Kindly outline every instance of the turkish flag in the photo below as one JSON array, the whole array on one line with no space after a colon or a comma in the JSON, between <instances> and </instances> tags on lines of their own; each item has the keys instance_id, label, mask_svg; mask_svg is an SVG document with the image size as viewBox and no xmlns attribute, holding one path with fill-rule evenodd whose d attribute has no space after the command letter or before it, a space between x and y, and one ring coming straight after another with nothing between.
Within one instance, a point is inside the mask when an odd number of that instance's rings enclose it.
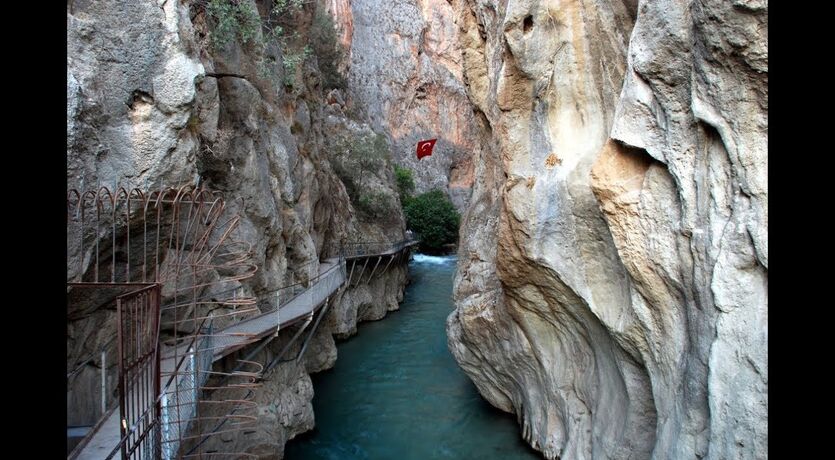
<instances>
[{"instance_id":1,"label":"turkish flag","mask_svg":"<svg viewBox=\"0 0 835 460\"><path fill-rule=\"evenodd\" d=\"M431 140L426 140L418 142L416 152L418 160L422 159L425 156L431 156L433 149L437 139L429 139Z\"/></svg>"}]
</instances>

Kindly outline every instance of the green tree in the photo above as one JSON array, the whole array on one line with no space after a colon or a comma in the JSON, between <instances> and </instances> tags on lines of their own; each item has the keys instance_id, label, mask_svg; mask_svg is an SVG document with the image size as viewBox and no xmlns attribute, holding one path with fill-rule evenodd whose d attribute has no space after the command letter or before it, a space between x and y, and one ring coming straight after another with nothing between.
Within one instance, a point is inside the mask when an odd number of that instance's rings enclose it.
<instances>
[{"instance_id":1,"label":"green tree","mask_svg":"<svg viewBox=\"0 0 835 460\"><path fill-rule=\"evenodd\" d=\"M390 222L395 215L393 201L390 196L383 192L368 192L361 195L357 203L357 208L367 216L373 218L378 219L384 222Z\"/></svg>"},{"instance_id":2,"label":"green tree","mask_svg":"<svg viewBox=\"0 0 835 460\"><path fill-rule=\"evenodd\" d=\"M298 30L288 34L289 29L295 28L306 2L305 0L273 0L271 10L262 18L253 3L236 0L208 0L205 4L205 10L210 19L211 29L210 36L215 49L219 50L229 43L236 40L253 48L258 69L258 75L262 78L267 78L270 73L267 61L274 62L271 57L265 58L267 44L276 43L281 50L284 75L283 82L285 86L291 87L296 86L297 71L313 53L313 47L307 43L308 38L300 35ZM317 30L321 37L313 44L330 53L321 59L335 58L340 49L328 49L327 39L335 40L330 47L337 47L335 30L330 37L325 27L327 19L318 19L321 24ZM333 30L332 20L330 25Z\"/></svg>"},{"instance_id":3,"label":"green tree","mask_svg":"<svg viewBox=\"0 0 835 460\"><path fill-rule=\"evenodd\" d=\"M404 206L415 190L415 185L412 172L410 169L396 165L394 165L395 177L401 202Z\"/></svg>"},{"instance_id":4,"label":"green tree","mask_svg":"<svg viewBox=\"0 0 835 460\"><path fill-rule=\"evenodd\" d=\"M233 2L226 0L210 0L206 6L207 13L215 21L211 36L213 44L217 49L237 38L244 44L257 40L258 36L257 32L261 26L261 18L251 3L243 2Z\"/></svg>"},{"instance_id":5,"label":"green tree","mask_svg":"<svg viewBox=\"0 0 835 460\"><path fill-rule=\"evenodd\" d=\"M385 136L381 134L375 134L371 135L367 135L348 143L347 153L350 162L356 164L358 168L358 184L357 188L362 191L363 181L366 173L381 170L386 164L388 157L388 148Z\"/></svg>"},{"instance_id":6,"label":"green tree","mask_svg":"<svg viewBox=\"0 0 835 460\"><path fill-rule=\"evenodd\" d=\"M367 174L377 175L388 169L390 155L385 135L379 134L367 134L356 137L350 136L341 136L336 138L333 145L334 154L331 158L331 163L337 175L343 183L350 198L355 207L368 216L377 218L394 216L393 212L394 202L393 197L373 190L373 187L369 187L366 178ZM385 179L385 175L380 178Z\"/></svg>"},{"instance_id":7,"label":"green tree","mask_svg":"<svg viewBox=\"0 0 835 460\"><path fill-rule=\"evenodd\" d=\"M344 54L342 46L339 42L336 30L331 16L325 12L317 11L311 29L310 42L318 61L318 65L322 75L322 82L325 90L337 88L342 89L346 88L347 84L346 80L339 71L339 64L344 60Z\"/></svg>"},{"instance_id":8,"label":"green tree","mask_svg":"<svg viewBox=\"0 0 835 460\"><path fill-rule=\"evenodd\" d=\"M458 230L460 222L460 216L447 196L441 190L433 190L417 196L408 200L404 207L404 211L408 227L419 234L421 241L421 249L427 252L439 252L447 244L457 242Z\"/></svg>"}]
</instances>

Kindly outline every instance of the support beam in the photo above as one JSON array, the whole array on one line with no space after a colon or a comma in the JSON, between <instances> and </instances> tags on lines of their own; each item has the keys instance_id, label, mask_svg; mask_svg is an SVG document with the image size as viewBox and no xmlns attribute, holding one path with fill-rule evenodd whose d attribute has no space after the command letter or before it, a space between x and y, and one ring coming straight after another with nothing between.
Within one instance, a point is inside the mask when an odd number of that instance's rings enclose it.
<instances>
[{"instance_id":1,"label":"support beam","mask_svg":"<svg viewBox=\"0 0 835 460\"><path fill-rule=\"evenodd\" d=\"M320 322L327 312L329 305L329 296L325 302L325 306L320 313L310 332L301 349L296 359L297 362L301 360L305 352L310 340L314 334Z\"/></svg>"},{"instance_id":2,"label":"support beam","mask_svg":"<svg viewBox=\"0 0 835 460\"><path fill-rule=\"evenodd\" d=\"M101 351L101 413L103 416L106 412L106 403L107 399L106 384L106 349L103 347Z\"/></svg>"},{"instance_id":3,"label":"support beam","mask_svg":"<svg viewBox=\"0 0 835 460\"><path fill-rule=\"evenodd\" d=\"M392 254L388 262L381 273L381 275L385 274L388 268L394 259L397 255L398 254Z\"/></svg>"},{"instance_id":4,"label":"support beam","mask_svg":"<svg viewBox=\"0 0 835 460\"><path fill-rule=\"evenodd\" d=\"M369 259L367 258L366 258L358 278L357 286L361 280L362 276L367 265Z\"/></svg>"},{"instance_id":5,"label":"support beam","mask_svg":"<svg viewBox=\"0 0 835 460\"><path fill-rule=\"evenodd\" d=\"M351 285L353 272L356 265L356 260L353 260L352 262L352 266L349 277L348 282L349 287Z\"/></svg>"},{"instance_id":6,"label":"support beam","mask_svg":"<svg viewBox=\"0 0 835 460\"><path fill-rule=\"evenodd\" d=\"M381 261L382 257L383 256L378 256L378 260L375 265L366 283L368 285L370 282L377 268Z\"/></svg>"},{"instance_id":7,"label":"support beam","mask_svg":"<svg viewBox=\"0 0 835 460\"><path fill-rule=\"evenodd\" d=\"M279 362L281 358L289 349L310 323L313 319L313 311L308 316L304 323L300 326L298 330L291 338L288 342L270 362L264 369L262 375L266 376L267 373Z\"/></svg>"}]
</instances>

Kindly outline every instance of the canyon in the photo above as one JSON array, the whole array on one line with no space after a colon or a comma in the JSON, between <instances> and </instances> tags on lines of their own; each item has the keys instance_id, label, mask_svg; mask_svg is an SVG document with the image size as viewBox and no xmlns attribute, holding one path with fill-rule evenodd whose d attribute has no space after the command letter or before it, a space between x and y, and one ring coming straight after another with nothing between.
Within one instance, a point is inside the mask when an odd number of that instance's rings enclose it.
<instances>
[{"instance_id":1,"label":"canyon","mask_svg":"<svg viewBox=\"0 0 835 460\"><path fill-rule=\"evenodd\" d=\"M768 97L767 2L758 0L388 0L318 0L285 10L283 39L271 41L272 1L227 2L258 13L259 25L221 42L217 1L72 1L67 10L67 188L132 186L148 190L189 184L223 193L229 215L241 216L238 237L250 243L255 275L239 284L241 294L257 297L310 274L333 248L357 241L394 243L405 238L407 227L392 167L412 169L417 193L441 189L462 214L452 310L445 324L449 351L488 403L515 416L523 439L547 459L767 458L768 424ZM403 261L376 278L339 291L301 361L283 362L267 373L254 398L259 407L255 432L243 437L221 435L214 443L266 459L282 458L286 442L315 427L312 375L335 366L338 341L356 334L358 322L379 320L398 308L410 275ZM69 310L67 362L72 369L103 347L115 352L113 310ZM356 168L344 153L379 138L388 158L370 173ZM89 254L69 245L67 282L89 277ZM67 380L70 387L96 391L99 375L95 361ZM289 342L300 326L287 328L253 360L267 363ZM320 18L332 26L336 55L304 47L322 33ZM415 143L437 137L434 155L417 160ZM72 405L79 419L88 418L95 408ZM115 362L108 362L109 388L116 389ZM363 196L375 198L376 207L364 208Z\"/></svg>"}]
</instances>

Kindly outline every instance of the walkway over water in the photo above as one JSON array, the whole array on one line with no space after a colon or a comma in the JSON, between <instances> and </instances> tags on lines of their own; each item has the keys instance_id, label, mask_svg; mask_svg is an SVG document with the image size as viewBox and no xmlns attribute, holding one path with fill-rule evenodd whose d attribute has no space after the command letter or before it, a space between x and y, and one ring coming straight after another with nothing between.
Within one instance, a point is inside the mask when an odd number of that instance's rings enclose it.
<instances>
[{"instance_id":1,"label":"walkway over water","mask_svg":"<svg viewBox=\"0 0 835 460\"><path fill-rule=\"evenodd\" d=\"M280 302L280 306L274 309L243 320L223 329L212 331L197 345L190 343L174 348L161 346L160 381L164 402L166 394L177 393L172 388L184 387L193 389L194 397L190 402L175 404L176 414L169 414L175 422L166 422L165 409L162 424L165 440L177 438L176 434L187 430L195 409L185 407L199 399L199 389L205 382L205 376L201 381L199 375L208 373L199 371L201 361L207 362L201 365L210 368L211 364L260 340L275 334L281 329L309 318L350 280L349 273L346 268L346 259L352 261L352 270L362 258L378 257L377 266L383 257L390 257L389 263L416 244L416 240L410 238L394 244L378 245L350 245L350 249L344 252L342 257L329 259L319 264L318 275L312 278L309 286L286 301ZM118 407L110 410L93 430L95 431L75 458L79 460L95 460L118 457L121 438L120 427L120 413ZM169 458L175 455L180 445L174 440L163 442L163 458ZM183 372L178 366L193 366ZM135 387L143 382L141 376ZM211 358L202 351L211 352Z\"/></svg>"},{"instance_id":2,"label":"walkway over water","mask_svg":"<svg viewBox=\"0 0 835 460\"><path fill-rule=\"evenodd\" d=\"M515 417L490 406L479 394L474 384L458 366L448 348L445 327L446 320L453 308L452 291L456 257L437 257L415 254L409 265L410 281L399 309L389 313L385 320L364 323L358 326L358 334L339 344L339 357L333 369L312 375L315 394L312 402L315 415L316 429L289 442L285 448L285 460L322 460L326 459L401 460L543 460L523 440Z\"/></svg>"}]
</instances>

